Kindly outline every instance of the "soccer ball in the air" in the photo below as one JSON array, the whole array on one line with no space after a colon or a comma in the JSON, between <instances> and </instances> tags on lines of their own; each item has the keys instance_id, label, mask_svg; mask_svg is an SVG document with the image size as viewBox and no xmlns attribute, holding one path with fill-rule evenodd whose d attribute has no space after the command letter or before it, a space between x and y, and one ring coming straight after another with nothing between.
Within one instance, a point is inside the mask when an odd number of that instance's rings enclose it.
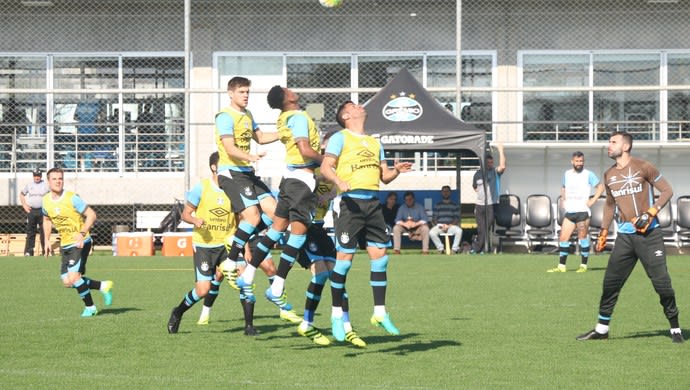
<instances>
[{"instance_id":1,"label":"soccer ball in the air","mask_svg":"<svg viewBox=\"0 0 690 390\"><path fill-rule=\"evenodd\" d=\"M337 8L341 6L343 2L343 0L319 0L320 4L325 7L330 8Z\"/></svg>"}]
</instances>

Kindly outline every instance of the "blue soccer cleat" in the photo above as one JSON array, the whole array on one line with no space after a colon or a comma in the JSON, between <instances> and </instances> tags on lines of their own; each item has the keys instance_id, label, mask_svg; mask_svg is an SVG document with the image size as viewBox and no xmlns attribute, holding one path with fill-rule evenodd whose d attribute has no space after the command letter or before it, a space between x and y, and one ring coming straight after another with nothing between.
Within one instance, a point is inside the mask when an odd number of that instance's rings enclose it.
<instances>
[{"instance_id":1,"label":"blue soccer cleat","mask_svg":"<svg viewBox=\"0 0 690 390\"><path fill-rule=\"evenodd\" d=\"M111 306L113 298L112 293L113 282L111 281L103 281L102 284L101 294L103 295L104 303L105 306Z\"/></svg>"},{"instance_id":2,"label":"blue soccer cleat","mask_svg":"<svg viewBox=\"0 0 690 390\"><path fill-rule=\"evenodd\" d=\"M341 342L346 340L346 336L346 331L345 333L343 318L341 317L331 317L332 329L332 334L336 340Z\"/></svg>"},{"instance_id":3,"label":"blue soccer cleat","mask_svg":"<svg viewBox=\"0 0 690 390\"><path fill-rule=\"evenodd\" d=\"M383 316L373 315L370 320L371 324L380 327L384 328L389 334L394 335L400 335L400 332L396 326L392 322L390 318L388 312Z\"/></svg>"},{"instance_id":4,"label":"blue soccer cleat","mask_svg":"<svg viewBox=\"0 0 690 390\"><path fill-rule=\"evenodd\" d=\"M98 311L96 307L94 306L90 307L85 307L82 313L81 312L81 317L92 317L97 315Z\"/></svg>"},{"instance_id":5,"label":"blue soccer cleat","mask_svg":"<svg viewBox=\"0 0 690 390\"><path fill-rule=\"evenodd\" d=\"M272 294L270 286L265 292L265 297L271 302L277 306L282 310L288 311L292 310L292 306L287 301L287 296L284 290L280 296L277 297Z\"/></svg>"}]
</instances>

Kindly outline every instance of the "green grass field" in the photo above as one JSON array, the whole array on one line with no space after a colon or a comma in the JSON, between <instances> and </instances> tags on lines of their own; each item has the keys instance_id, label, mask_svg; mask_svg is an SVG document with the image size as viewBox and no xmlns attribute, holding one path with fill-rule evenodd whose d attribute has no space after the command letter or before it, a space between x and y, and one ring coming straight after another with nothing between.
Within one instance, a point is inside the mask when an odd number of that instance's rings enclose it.
<instances>
[{"instance_id":1,"label":"green grass field","mask_svg":"<svg viewBox=\"0 0 690 390\"><path fill-rule=\"evenodd\" d=\"M3 318L0 322L0 387L4 389L22 388L161 388L390 389L558 389L687 389L690 385L688 362L690 344L672 345L658 298L639 263L623 290L615 312L609 341L577 342L575 336L592 328L595 322L606 256L593 256L588 273L548 274L544 271L557 263L556 255L419 256L413 253L390 257L388 308L402 335L390 336L367 323L373 306L368 281L368 261L359 253L348 278L353 324L369 346L362 350L345 343L320 348L296 333L296 326L280 321L276 308L259 296L255 323L262 334L255 338L242 335L243 322L236 292L224 284L207 326L196 326L200 305L187 312L177 335L167 335L166 324L170 310L194 284L190 258L91 256L87 274L96 279L114 279L114 306L103 309L100 293L93 294L101 313L95 318L80 319L82 304L75 291L63 288L58 278L59 258L0 258ZM668 259L686 336L690 336L690 256L673 256ZM301 314L309 272L294 268L288 280L288 297ZM327 289L315 322L330 336L330 294ZM257 290L264 291L268 281L257 276ZM568 266L573 272L580 258L571 255Z\"/></svg>"}]
</instances>

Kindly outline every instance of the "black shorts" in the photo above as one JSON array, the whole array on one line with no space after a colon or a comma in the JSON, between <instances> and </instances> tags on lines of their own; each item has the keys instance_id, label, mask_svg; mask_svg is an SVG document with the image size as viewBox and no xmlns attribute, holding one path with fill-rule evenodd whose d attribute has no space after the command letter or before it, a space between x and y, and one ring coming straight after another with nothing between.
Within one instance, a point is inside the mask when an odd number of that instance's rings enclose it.
<instances>
[{"instance_id":1,"label":"black shorts","mask_svg":"<svg viewBox=\"0 0 690 390\"><path fill-rule=\"evenodd\" d=\"M238 213L249 207L257 205L261 199L271 194L270 189L257 177L253 171L245 172L229 171L232 178L222 175L218 175L218 181L219 185L224 191L231 201L233 212Z\"/></svg>"},{"instance_id":2,"label":"black shorts","mask_svg":"<svg viewBox=\"0 0 690 390\"><path fill-rule=\"evenodd\" d=\"M390 238L388 228L385 222L380 204L378 198L366 199L362 199L347 197L343 197L340 202L340 211L335 226L336 247L338 251L346 253L353 253L357 250L358 237L361 233L365 237L368 246L384 247L390 247Z\"/></svg>"},{"instance_id":3,"label":"black shorts","mask_svg":"<svg viewBox=\"0 0 690 390\"><path fill-rule=\"evenodd\" d=\"M195 281L212 281L216 272L216 267L220 265L220 263L226 259L228 254L226 247L224 245L216 247L201 247L195 246L193 258L195 269Z\"/></svg>"},{"instance_id":4,"label":"black shorts","mask_svg":"<svg viewBox=\"0 0 690 390\"><path fill-rule=\"evenodd\" d=\"M569 212L564 215L565 220L566 219L567 219L576 224L579 222L584 222L588 220L590 218L589 213L585 212Z\"/></svg>"},{"instance_id":5,"label":"black shorts","mask_svg":"<svg viewBox=\"0 0 690 390\"><path fill-rule=\"evenodd\" d=\"M275 215L288 220L301 222L307 226L311 223L316 206L317 199L316 196L307 184L298 179L292 178L282 178L280 185L280 191L278 197L278 201L276 206Z\"/></svg>"},{"instance_id":6,"label":"black shorts","mask_svg":"<svg viewBox=\"0 0 690 390\"><path fill-rule=\"evenodd\" d=\"M92 246L92 242L85 242L82 248L78 248L75 246L67 249L61 248L62 259L60 273L63 275L69 272L78 272L83 275L86 273L86 265L90 251Z\"/></svg>"},{"instance_id":7,"label":"black shorts","mask_svg":"<svg viewBox=\"0 0 690 390\"><path fill-rule=\"evenodd\" d=\"M301 250L297 260L303 267L308 268L311 263L317 261L335 261L336 255L336 249L332 238L329 236L322 223L318 223L310 225L307 232L307 238L305 244Z\"/></svg>"}]
</instances>

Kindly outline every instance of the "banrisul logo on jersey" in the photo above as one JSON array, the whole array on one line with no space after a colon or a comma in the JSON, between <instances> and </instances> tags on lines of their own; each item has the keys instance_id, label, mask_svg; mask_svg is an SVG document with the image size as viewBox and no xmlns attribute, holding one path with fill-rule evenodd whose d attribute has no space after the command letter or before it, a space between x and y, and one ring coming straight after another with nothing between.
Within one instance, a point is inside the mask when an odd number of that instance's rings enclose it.
<instances>
[{"instance_id":1,"label":"banrisul logo on jersey","mask_svg":"<svg viewBox=\"0 0 690 390\"><path fill-rule=\"evenodd\" d=\"M382 113L385 119L395 122L408 122L413 121L421 117L423 113L423 108L419 102L415 98L415 93L408 94L405 92L401 92L397 95L391 95L391 99L383 108Z\"/></svg>"}]
</instances>

